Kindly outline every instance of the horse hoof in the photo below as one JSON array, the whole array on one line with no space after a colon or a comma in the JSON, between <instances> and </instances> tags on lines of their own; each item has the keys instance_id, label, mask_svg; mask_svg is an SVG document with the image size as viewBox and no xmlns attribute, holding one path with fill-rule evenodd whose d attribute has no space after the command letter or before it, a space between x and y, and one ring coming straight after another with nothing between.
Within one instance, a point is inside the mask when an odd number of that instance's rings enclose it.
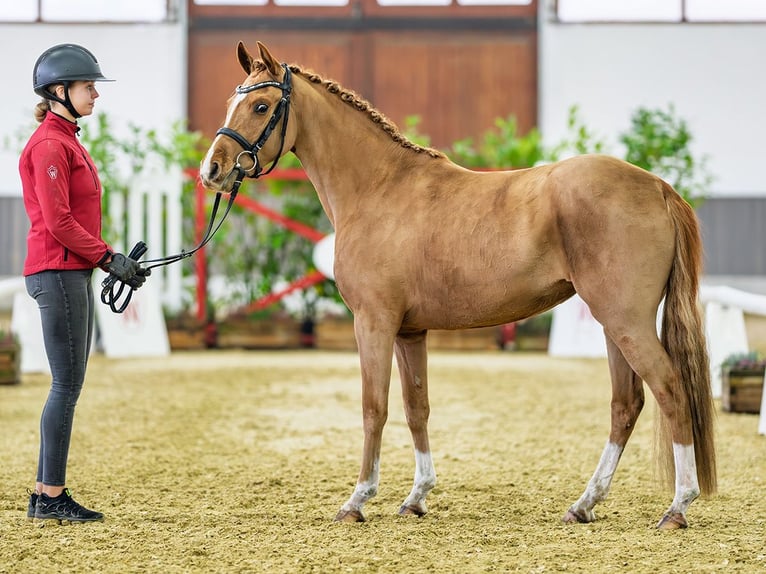
<instances>
[{"instance_id":1,"label":"horse hoof","mask_svg":"<svg viewBox=\"0 0 766 574\"><path fill-rule=\"evenodd\" d=\"M424 516L427 512L424 508L416 505L402 505L397 513L401 516L415 516L420 517Z\"/></svg>"},{"instance_id":2,"label":"horse hoof","mask_svg":"<svg viewBox=\"0 0 766 574\"><path fill-rule=\"evenodd\" d=\"M593 522L595 519L595 514L591 511L587 513L576 511L569 509L566 513L562 519L562 522L566 524L587 523Z\"/></svg>"},{"instance_id":3,"label":"horse hoof","mask_svg":"<svg viewBox=\"0 0 766 574\"><path fill-rule=\"evenodd\" d=\"M662 518L657 525L657 529L662 530L669 530L684 529L688 527L688 524L683 513L666 513Z\"/></svg>"},{"instance_id":4,"label":"horse hoof","mask_svg":"<svg viewBox=\"0 0 766 574\"><path fill-rule=\"evenodd\" d=\"M334 521L339 522L354 523L365 522L365 517L361 511L357 510L349 510L341 509L337 514Z\"/></svg>"}]
</instances>

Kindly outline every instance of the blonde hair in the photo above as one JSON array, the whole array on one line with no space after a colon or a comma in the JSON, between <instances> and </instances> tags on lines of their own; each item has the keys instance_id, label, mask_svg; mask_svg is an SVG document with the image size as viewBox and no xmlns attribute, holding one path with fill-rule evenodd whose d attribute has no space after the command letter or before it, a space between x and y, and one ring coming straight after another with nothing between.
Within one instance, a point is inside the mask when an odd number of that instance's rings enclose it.
<instances>
[{"instance_id":1,"label":"blonde hair","mask_svg":"<svg viewBox=\"0 0 766 574\"><path fill-rule=\"evenodd\" d=\"M37 122L40 123L43 121L47 113L50 109L50 100L43 98L41 98L40 102L35 106L34 113L34 117Z\"/></svg>"}]
</instances>

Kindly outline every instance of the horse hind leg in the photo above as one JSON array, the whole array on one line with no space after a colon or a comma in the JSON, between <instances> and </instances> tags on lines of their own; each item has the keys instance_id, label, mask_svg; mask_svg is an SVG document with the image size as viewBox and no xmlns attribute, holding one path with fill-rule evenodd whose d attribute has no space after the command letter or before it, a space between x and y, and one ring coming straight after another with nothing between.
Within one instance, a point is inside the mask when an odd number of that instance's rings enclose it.
<instances>
[{"instance_id":1,"label":"horse hind leg","mask_svg":"<svg viewBox=\"0 0 766 574\"><path fill-rule=\"evenodd\" d=\"M660 438L668 436L672 444L672 457L666 462L664 456L659 461L668 467L667 474L675 477L675 494L671 505L657 525L658 529L671 529L686 528L687 524L685 514L690 505L700 494L695 456L694 433L690 411L686 406L685 391L680 384L679 375L670 358L657 337L653 326L651 330L624 330L625 335L620 339L622 352L639 377L643 380L655 398L661 415L657 434Z\"/></svg>"},{"instance_id":2,"label":"horse hind leg","mask_svg":"<svg viewBox=\"0 0 766 574\"><path fill-rule=\"evenodd\" d=\"M398 336L395 341L395 351L400 375L405 415L412 436L415 454L415 472L412 490L404 501L399 510L400 515L424 516L427 512L426 497L436 484L436 476L429 445L427 426L430 411L427 380L427 358L426 331L412 336Z\"/></svg>"},{"instance_id":3,"label":"horse hind leg","mask_svg":"<svg viewBox=\"0 0 766 574\"><path fill-rule=\"evenodd\" d=\"M569 508L562 520L566 523L589 523L596 519L594 509L595 505L606 499L610 489L612 480L622 454L644 404L644 393L642 381L631 368L620 350L607 335L606 339L609 365L612 383L611 426L609 438L605 446L596 469L585 490L578 500Z\"/></svg>"}]
</instances>

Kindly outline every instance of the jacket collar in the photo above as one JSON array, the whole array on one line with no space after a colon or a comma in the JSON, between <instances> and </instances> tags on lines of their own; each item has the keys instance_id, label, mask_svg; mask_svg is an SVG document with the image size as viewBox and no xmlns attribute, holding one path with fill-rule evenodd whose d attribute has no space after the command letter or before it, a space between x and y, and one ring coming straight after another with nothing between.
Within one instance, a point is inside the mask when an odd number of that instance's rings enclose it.
<instances>
[{"instance_id":1,"label":"jacket collar","mask_svg":"<svg viewBox=\"0 0 766 574\"><path fill-rule=\"evenodd\" d=\"M52 126L54 126L58 129L74 136L80 131L80 127L76 122L72 122L65 118L49 110L47 113L44 121Z\"/></svg>"}]
</instances>

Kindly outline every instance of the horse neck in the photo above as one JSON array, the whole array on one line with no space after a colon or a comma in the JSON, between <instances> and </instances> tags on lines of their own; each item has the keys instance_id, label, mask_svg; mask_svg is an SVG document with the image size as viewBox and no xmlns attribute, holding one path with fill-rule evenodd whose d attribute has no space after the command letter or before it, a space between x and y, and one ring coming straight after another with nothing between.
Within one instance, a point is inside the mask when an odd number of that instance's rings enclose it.
<instances>
[{"instance_id":1,"label":"horse neck","mask_svg":"<svg viewBox=\"0 0 766 574\"><path fill-rule=\"evenodd\" d=\"M326 213L336 229L344 214L354 211L362 193L366 203L375 200L368 192L371 188L381 191L375 175L391 169L391 163L397 161L396 154L402 152L401 148L367 113L356 109L344 101L336 94L328 92L325 86L300 78L300 84L296 86L294 114L298 123L298 133L295 144L295 153L315 188Z\"/></svg>"}]
</instances>

